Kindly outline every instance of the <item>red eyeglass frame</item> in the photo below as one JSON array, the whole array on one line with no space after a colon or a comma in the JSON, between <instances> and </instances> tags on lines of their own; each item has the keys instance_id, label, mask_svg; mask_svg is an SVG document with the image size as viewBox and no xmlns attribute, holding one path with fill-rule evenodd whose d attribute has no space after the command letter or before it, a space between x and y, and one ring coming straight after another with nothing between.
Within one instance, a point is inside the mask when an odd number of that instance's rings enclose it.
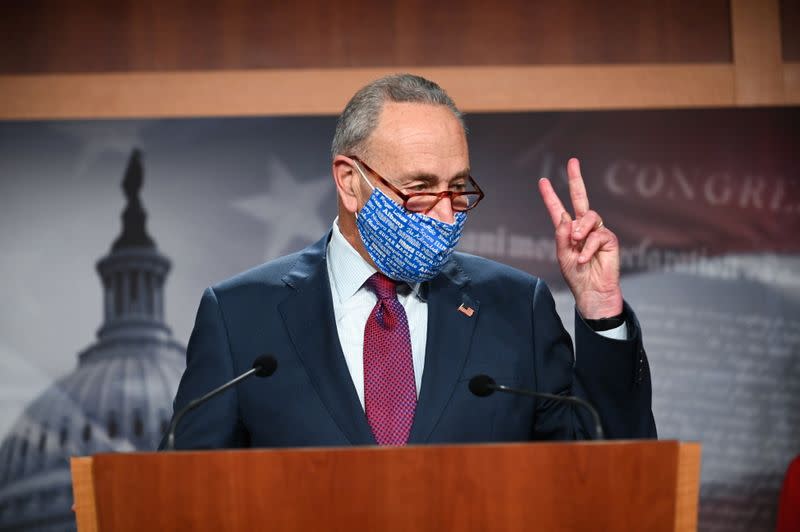
<instances>
[{"instance_id":1,"label":"red eyeglass frame","mask_svg":"<svg viewBox=\"0 0 800 532\"><path fill-rule=\"evenodd\" d=\"M443 198L448 197L455 212L466 212L478 205L485 196L485 194L471 175L466 176L475 188L475 191L461 192L448 191L436 192L414 192L407 194L398 189L361 159L354 155L347 155L347 157L363 165L365 169L374 175L383 184L403 200L403 207L410 212L424 212L408 209L407 204L410 199L423 196L428 197L436 197L436 200L426 212L433 208ZM457 209L456 205L453 201L453 197L468 196L474 196L477 195L476 201L465 209Z\"/></svg>"}]
</instances>

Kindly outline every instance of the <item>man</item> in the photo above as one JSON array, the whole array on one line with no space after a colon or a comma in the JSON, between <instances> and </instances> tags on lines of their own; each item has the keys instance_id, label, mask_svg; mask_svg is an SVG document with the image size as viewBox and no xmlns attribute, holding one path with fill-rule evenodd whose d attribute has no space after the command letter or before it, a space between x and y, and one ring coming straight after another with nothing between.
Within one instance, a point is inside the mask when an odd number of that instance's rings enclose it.
<instances>
[{"instance_id":1,"label":"man","mask_svg":"<svg viewBox=\"0 0 800 532\"><path fill-rule=\"evenodd\" d=\"M576 301L577 362L571 342L556 313L552 296L542 280L483 258L453 252L468 214L484 195L470 175L467 141L461 115L450 98L433 82L407 74L386 77L363 87L350 101L339 119L332 147L332 171L338 195L338 215L330 232L310 248L260 266L205 290L187 351L187 367L176 397L174 410L248 369L259 354L273 353L279 368L268 380L250 379L187 415L177 429L176 448L211 448L248 446L395 445L422 443L512 441L593 437L591 418L567 403L498 394L483 398L471 394L467 383L477 374L488 374L500 383L553 394L580 396L597 406L608 438L656 437L650 404L650 376L635 315L623 301L619 283L619 250L616 237L589 206L577 159L568 162L569 184L575 219L568 214L547 179L540 180L539 189L555 226L558 262Z\"/></svg>"}]
</instances>

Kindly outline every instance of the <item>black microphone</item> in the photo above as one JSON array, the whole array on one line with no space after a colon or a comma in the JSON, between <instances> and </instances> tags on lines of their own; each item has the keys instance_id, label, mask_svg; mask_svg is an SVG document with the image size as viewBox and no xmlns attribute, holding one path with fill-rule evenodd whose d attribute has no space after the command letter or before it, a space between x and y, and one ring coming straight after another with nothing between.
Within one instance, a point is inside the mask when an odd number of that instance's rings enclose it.
<instances>
[{"instance_id":1,"label":"black microphone","mask_svg":"<svg viewBox=\"0 0 800 532\"><path fill-rule=\"evenodd\" d=\"M574 396L564 396L521 389L514 388L503 385L498 385L495 380L487 375L478 375L469 380L469 388L472 393L479 397L486 397L497 391L530 397L548 399L576 404L588 409L594 419L595 427L596 439L603 441L604 437L599 415L595 408L591 404L584 400Z\"/></svg>"},{"instance_id":2,"label":"black microphone","mask_svg":"<svg viewBox=\"0 0 800 532\"><path fill-rule=\"evenodd\" d=\"M253 375L260 377L267 377L272 375L277 369L277 360L271 355L262 355L256 358L251 369L243 374L198 398L191 401L174 416L170 424L166 444L166 450L174 450L175 440L175 432L180 421L185 414L209 400L220 393Z\"/></svg>"}]
</instances>

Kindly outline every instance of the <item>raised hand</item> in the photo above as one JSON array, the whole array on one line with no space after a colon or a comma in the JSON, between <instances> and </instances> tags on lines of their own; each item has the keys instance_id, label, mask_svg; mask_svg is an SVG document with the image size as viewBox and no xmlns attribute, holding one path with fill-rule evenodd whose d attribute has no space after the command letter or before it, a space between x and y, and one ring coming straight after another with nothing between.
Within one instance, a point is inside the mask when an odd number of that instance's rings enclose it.
<instances>
[{"instance_id":1,"label":"raised hand","mask_svg":"<svg viewBox=\"0 0 800 532\"><path fill-rule=\"evenodd\" d=\"M567 162L568 183L575 220L572 219L547 178L539 179L539 190L555 227L556 252L562 274L573 294L578 310L584 318L593 319L615 316L622 312L623 302L619 279L620 254L618 240L615 234L606 227L598 213L590 209L584 181L581 175L579 161L574 157Z\"/></svg>"}]
</instances>

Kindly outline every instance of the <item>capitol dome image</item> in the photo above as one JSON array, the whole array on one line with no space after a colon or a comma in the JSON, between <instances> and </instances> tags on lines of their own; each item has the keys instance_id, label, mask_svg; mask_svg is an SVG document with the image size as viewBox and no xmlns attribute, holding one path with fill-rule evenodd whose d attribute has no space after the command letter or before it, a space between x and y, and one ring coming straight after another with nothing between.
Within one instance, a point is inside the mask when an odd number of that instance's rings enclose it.
<instances>
[{"instance_id":1,"label":"capitol dome image","mask_svg":"<svg viewBox=\"0 0 800 532\"><path fill-rule=\"evenodd\" d=\"M60 379L27 406L0 445L0 531L68 531L77 529L71 508L72 493L69 457L105 452L155 450L169 422L172 401L185 365L185 347L175 340L164 318L164 286L170 267L170 260L160 252L146 229L146 214L139 197L143 181L142 155L135 149L129 160L122 185L127 202L122 218L122 229L107 255L98 260L96 267L102 283L104 317L95 342L78 354L76 370Z\"/></svg>"}]
</instances>

